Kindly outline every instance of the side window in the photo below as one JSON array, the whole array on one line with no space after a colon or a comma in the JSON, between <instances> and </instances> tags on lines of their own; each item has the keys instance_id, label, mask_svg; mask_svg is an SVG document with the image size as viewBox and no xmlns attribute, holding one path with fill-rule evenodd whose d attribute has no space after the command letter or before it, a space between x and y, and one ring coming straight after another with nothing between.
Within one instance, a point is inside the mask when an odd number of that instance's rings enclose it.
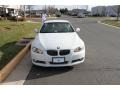
<instances>
[{"instance_id":1,"label":"side window","mask_svg":"<svg viewBox=\"0 0 120 90\"><path fill-rule=\"evenodd\" d=\"M47 23L44 23L40 31L41 32L45 32L46 26L47 28Z\"/></svg>"}]
</instances>

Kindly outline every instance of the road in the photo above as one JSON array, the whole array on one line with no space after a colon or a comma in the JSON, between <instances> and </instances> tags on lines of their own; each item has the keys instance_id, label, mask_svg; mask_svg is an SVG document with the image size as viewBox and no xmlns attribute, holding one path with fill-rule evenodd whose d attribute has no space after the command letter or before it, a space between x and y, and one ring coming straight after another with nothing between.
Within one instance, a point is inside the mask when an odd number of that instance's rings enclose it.
<instances>
[{"instance_id":1,"label":"road","mask_svg":"<svg viewBox=\"0 0 120 90\"><path fill-rule=\"evenodd\" d=\"M74 18L66 16L64 16L59 19L64 19L68 20L72 23L74 27L80 27L81 29L82 30L78 33L80 37L84 40L86 47L86 58L84 63L72 67L52 68L47 68L35 66L32 66L30 71L24 83L25 85L30 84L34 84L45 85L49 84L50 85L54 84L57 85L72 85L76 84L79 85L86 84L90 85L97 84L101 85L106 84L120 84L120 30L115 28L106 26L101 24L98 24L97 21L99 19L89 18Z\"/></svg>"}]
</instances>

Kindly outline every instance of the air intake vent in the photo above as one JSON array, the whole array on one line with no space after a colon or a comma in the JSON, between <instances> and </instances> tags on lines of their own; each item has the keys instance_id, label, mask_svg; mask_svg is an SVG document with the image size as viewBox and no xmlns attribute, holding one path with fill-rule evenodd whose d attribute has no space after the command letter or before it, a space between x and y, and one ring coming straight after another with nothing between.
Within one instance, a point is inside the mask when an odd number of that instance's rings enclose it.
<instances>
[{"instance_id":1,"label":"air intake vent","mask_svg":"<svg viewBox=\"0 0 120 90\"><path fill-rule=\"evenodd\" d=\"M66 55L70 54L70 50L60 50L59 54L62 55Z\"/></svg>"},{"instance_id":2,"label":"air intake vent","mask_svg":"<svg viewBox=\"0 0 120 90\"><path fill-rule=\"evenodd\" d=\"M58 51L56 50L47 50L47 54L53 56L57 56L58 55Z\"/></svg>"}]
</instances>

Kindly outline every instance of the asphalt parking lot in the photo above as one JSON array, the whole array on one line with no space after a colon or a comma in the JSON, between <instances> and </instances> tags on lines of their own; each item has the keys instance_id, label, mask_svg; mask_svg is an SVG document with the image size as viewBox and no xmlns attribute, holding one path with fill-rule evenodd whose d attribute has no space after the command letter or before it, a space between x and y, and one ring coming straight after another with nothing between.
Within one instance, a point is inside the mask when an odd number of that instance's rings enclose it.
<instances>
[{"instance_id":1,"label":"asphalt parking lot","mask_svg":"<svg viewBox=\"0 0 120 90\"><path fill-rule=\"evenodd\" d=\"M82 30L78 33L80 37L84 40L86 47L86 58L84 63L71 67L52 68L47 68L35 66L31 66L31 68L27 77L24 83L25 85L29 85L31 84L36 85L34 84L45 85L53 85L51 84L60 85L75 85L73 84L81 85L86 84L91 85L95 84L93 85L99 84L97 85L112 84L120 84L120 30L115 28L106 26L98 23L97 22L98 19L88 18L74 18L66 16L64 16L59 19L64 19L68 20L72 23L74 27L80 27L81 29Z\"/></svg>"}]
</instances>

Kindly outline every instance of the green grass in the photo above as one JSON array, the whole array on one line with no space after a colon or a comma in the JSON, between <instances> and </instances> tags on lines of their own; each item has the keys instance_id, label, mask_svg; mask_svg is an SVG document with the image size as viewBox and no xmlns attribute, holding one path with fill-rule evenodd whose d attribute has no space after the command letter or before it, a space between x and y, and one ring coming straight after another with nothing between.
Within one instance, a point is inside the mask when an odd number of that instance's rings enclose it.
<instances>
[{"instance_id":1,"label":"green grass","mask_svg":"<svg viewBox=\"0 0 120 90\"><path fill-rule=\"evenodd\" d=\"M16 23L18 22L4 21L0 21L0 69L1 69L15 56L23 47L24 46L19 46L15 45L21 38L25 37L27 38L36 36L35 35L35 34L33 30L36 28L40 28L41 24L39 23L34 23L20 22Z\"/></svg>"},{"instance_id":2,"label":"green grass","mask_svg":"<svg viewBox=\"0 0 120 90\"><path fill-rule=\"evenodd\" d=\"M112 20L103 20L105 21L101 21L104 23L115 26L120 27L120 21Z\"/></svg>"}]
</instances>

